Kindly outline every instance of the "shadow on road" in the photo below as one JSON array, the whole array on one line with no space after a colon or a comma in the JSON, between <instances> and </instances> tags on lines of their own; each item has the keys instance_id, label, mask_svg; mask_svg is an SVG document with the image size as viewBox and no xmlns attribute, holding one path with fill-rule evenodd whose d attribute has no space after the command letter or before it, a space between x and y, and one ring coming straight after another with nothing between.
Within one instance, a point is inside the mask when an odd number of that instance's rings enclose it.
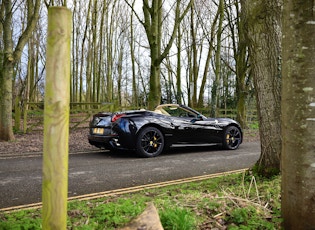
<instances>
[{"instance_id":1,"label":"shadow on road","mask_svg":"<svg viewBox=\"0 0 315 230\"><path fill-rule=\"evenodd\" d=\"M173 146L168 149L164 150L164 152L160 155L156 157L158 157L170 155L191 154L202 152L226 151L228 151L221 148L223 147L219 145L209 144L207 145L191 145L186 146L178 145ZM114 158L131 159L136 159L134 158L144 159L146 159L142 157L137 155L135 151L129 150L117 150L113 151L105 150L101 150L93 152L86 154L90 156L101 157L99 156L106 157ZM234 151L236 150L231 150Z\"/></svg>"}]
</instances>

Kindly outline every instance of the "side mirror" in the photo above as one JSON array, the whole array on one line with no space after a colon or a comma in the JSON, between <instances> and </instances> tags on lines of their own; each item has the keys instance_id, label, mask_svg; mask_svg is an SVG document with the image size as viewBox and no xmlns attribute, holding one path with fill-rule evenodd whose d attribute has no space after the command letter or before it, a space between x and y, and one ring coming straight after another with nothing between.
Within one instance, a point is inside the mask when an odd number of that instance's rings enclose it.
<instances>
[{"instance_id":1,"label":"side mirror","mask_svg":"<svg viewBox=\"0 0 315 230\"><path fill-rule=\"evenodd\" d=\"M189 122L194 123L197 121L200 121L204 119L202 117L199 113L197 116L197 117L194 118Z\"/></svg>"}]
</instances>

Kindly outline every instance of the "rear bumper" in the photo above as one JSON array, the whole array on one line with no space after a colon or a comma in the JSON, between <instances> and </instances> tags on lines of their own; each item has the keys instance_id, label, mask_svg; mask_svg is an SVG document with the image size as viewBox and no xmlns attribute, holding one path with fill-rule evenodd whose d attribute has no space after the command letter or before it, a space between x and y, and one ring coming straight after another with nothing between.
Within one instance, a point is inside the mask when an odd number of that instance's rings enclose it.
<instances>
[{"instance_id":1,"label":"rear bumper","mask_svg":"<svg viewBox=\"0 0 315 230\"><path fill-rule=\"evenodd\" d=\"M100 148L104 148L109 149L113 148L112 144L111 144L115 136L107 136L93 135L89 134L91 135L88 135L88 140L90 144L96 147Z\"/></svg>"}]
</instances>

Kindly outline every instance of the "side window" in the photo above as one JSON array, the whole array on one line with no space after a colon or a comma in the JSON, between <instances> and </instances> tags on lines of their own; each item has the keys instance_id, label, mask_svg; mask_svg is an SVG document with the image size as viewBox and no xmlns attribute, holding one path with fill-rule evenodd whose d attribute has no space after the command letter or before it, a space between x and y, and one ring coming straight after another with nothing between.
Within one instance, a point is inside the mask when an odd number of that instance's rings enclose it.
<instances>
[{"instance_id":1,"label":"side window","mask_svg":"<svg viewBox=\"0 0 315 230\"><path fill-rule=\"evenodd\" d=\"M164 109L172 116L177 117L185 117L183 118L187 117L192 118L196 117L196 114L192 113L189 111L183 109L179 107L168 107Z\"/></svg>"},{"instance_id":2,"label":"side window","mask_svg":"<svg viewBox=\"0 0 315 230\"><path fill-rule=\"evenodd\" d=\"M198 116L196 114L189 111L187 111L185 110L186 117L192 118L196 118Z\"/></svg>"},{"instance_id":3,"label":"side window","mask_svg":"<svg viewBox=\"0 0 315 230\"><path fill-rule=\"evenodd\" d=\"M177 108L175 107L164 107L164 110L171 116L175 116L175 118L178 114L177 113Z\"/></svg>"}]
</instances>

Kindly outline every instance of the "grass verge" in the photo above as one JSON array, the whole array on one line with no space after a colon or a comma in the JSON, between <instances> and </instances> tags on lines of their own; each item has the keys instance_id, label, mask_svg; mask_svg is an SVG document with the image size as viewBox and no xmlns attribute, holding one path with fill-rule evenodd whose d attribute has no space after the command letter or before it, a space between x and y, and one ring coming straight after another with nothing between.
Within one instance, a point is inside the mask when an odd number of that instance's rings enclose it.
<instances>
[{"instance_id":1,"label":"grass verge","mask_svg":"<svg viewBox=\"0 0 315 230\"><path fill-rule=\"evenodd\" d=\"M281 229L280 206L280 177L276 177L268 180L255 177L250 174L250 171L242 174L237 174L219 177L197 182L193 182L179 185L174 185L161 188L151 189L128 194L111 196L93 200L85 201L71 201L68 205L68 218L67 229L87 230L92 229L115 229L123 226L142 212L145 208L148 202L153 202L157 209L164 229L180 230L211 229ZM8 213L0 213L0 229L41 229L41 209L35 209L33 210L24 210Z\"/></svg>"}]
</instances>

